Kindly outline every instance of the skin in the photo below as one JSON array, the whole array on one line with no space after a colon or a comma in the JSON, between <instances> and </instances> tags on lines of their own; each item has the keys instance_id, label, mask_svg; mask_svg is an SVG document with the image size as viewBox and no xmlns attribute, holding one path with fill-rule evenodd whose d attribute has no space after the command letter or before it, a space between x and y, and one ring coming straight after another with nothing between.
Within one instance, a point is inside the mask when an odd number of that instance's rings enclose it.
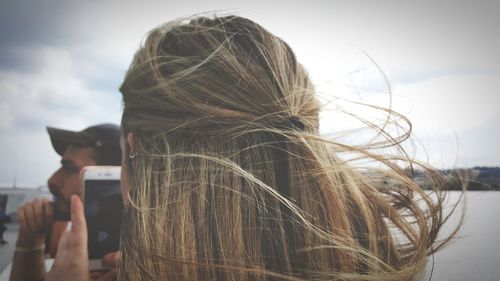
<instances>
[{"instance_id":1,"label":"skin","mask_svg":"<svg viewBox=\"0 0 500 281\"><path fill-rule=\"evenodd\" d=\"M116 268L101 276L88 274L89 270L87 243L87 229L82 202L78 196L71 197L71 217L72 225L71 230L64 233L61 238L58 247L58 251L52 269L47 273L45 281L62 281L67 280L80 281L97 280L101 281L116 280ZM126 139L122 137L120 142L122 150L122 161L121 182L122 194L125 204L128 204L128 183L127 178L128 172L125 160L128 156L126 147L128 146L132 155L136 153L136 149L135 140L132 134L128 134ZM102 262L108 265L115 266L119 258L119 253L115 252L107 255L102 258Z\"/></svg>"},{"instance_id":2,"label":"skin","mask_svg":"<svg viewBox=\"0 0 500 281\"><path fill-rule=\"evenodd\" d=\"M62 157L61 162L61 167L48 179L48 186L51 193L56 197L60 198L57 208L64 213L69 213L70 197L74 194L81 196L83 188L80 176L80 172L83 167L96 164L94 148L84 147L69 146ZM29 202L18 208L18 216L20 223L20 231L18 239L17 246L27 248L42 245L45 241L46 233L48 228L54 221L53 215L54 215L53 205L51 201L47 199L36 199L33 201Z\"/></svg>"},{"instance_id":3,"label":"skin","mask_svg":"<svg viewBox=\"0 0 500 281\"><path fill-rule=\"evenodd\" d=\"M71 218L72 224L70 230L63 233L58 245L59 249L51 271L47 273L45 280L62 280L85 281L94 279L97 276L89 274L89 266L87 246L87 227L85 219L83 205L80 198L76 195L71 196ZM100 281L107 281L116 280L116 270L111 270L110 272L98 277ZM109 259L114 259L110 255Z\"/></svg>"},{"instance_id":4,"label":"skin","mask_svg":"<svg viewBox=\"0 0 500 281\"><path fill-rule=\"evenodd\" d=\"M83 213L83 207L80 199L83 189L80 173L85 166L96 165L95 149L88 147L69 146L62 157L61 166L48 180L48 186L51 193L58 199L56 204L59 211L75 217L77 224L76 228L71 233L78 233L75 238L67 233L62 233L61 237L55 234L58 244L58 249L76 249L80 247L85 247L85 251L62 251L59 257L56 268L69 266L68 272L78 271L84 280L97 280L101 281L116 280L116 270L105 273L88 271L88 259L75 267L75 264L68 264L64 262L73 260L66 257L69 253L79 260L88 257L86 242L87 237L86 226L82 226L81 219L85 220ZM54 202L46 199L36 199L25 204L18 209L18 216L20 223L20 230L16 246L22 248L35 248L44 245L48 228L54 221ZM16 253L13 262L13 267L10 280L41 280L45 274L44 261L44 251L33 251L35 252ZM119 257L117 252L104 256L102 260L105 265L114 267ZM57 279L60 280L78 280L72 275L69 279ZM33 266L32 270L26 270L25 265ZM77 201L75 209L70 206Z\"/></svg>"},{"instance_id":5,"label":"skin","mask_svg":"<svg viewBox=\"0 0 500 281\"><path fill-rule=\"evenodd\" d=\"M61 160L61 168L54 173L48 181L48 186L52 194L62 199L60 205L61 211L68 213L70 212L69 205L70 199L73 194L81 196L83 189L82 180L81 182L80 172L85 166L96 165L95 149L89 147L81 148L73 146L69 146L65 152Z\"/></svg>"}]
</instances>

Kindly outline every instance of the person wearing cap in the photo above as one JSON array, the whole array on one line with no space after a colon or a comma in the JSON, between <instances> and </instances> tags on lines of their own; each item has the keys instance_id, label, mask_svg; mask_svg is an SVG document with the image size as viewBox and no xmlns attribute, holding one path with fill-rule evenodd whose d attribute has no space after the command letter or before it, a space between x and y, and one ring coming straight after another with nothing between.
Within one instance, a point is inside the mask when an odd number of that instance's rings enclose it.
<instances>
[{"instance_id":1,"label":"person wearing cap","mask_svg":"<svg viewBox=\"0 0 500 281\"><path fill-rule=\"evenodd\" d=\"M54 198L53 202L46 199L36 199L21 206L17 212L20 224L20 229L16 245L16 249L13 260L10 280L43 280L45 273L45 255L55 256L59 239L66 228L67 223L70 219L70 199L73 194L81 195L83 188L80 176L81 168L92 165L121 165L120 136L120 128L113 124L99 124L80 131L71 131L48 127L47 129L53 148L61 157L61 167L48 179L48 187Z\"/></svg>"}]
</instances>

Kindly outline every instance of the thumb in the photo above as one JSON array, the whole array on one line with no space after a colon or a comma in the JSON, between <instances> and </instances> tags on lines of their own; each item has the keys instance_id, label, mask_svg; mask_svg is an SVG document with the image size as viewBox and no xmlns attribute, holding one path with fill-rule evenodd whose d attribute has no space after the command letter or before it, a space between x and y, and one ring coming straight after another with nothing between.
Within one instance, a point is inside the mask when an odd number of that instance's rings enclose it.
<instances>
[{"instance_id":1,"label":"thumb","mask_svg":"<svg viewBox=\"0 0 500 281\"><path fill-rule=\"evenodd\" d=\"M85 232L86 234L87 230L87 227L85 218L84 214L83 205L81 200L79 196L75 195L71 195L71 222L72 220L71 232L78 233Z\"/></svg>"}]
</instances>

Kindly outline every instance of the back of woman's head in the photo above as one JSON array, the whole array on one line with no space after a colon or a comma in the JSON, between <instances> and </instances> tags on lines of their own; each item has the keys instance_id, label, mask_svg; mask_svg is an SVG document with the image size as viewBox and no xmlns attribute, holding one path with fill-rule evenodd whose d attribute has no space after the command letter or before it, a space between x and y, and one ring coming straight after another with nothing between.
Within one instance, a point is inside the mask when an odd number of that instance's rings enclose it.
<instances>
[{"instance_id":1,"label":"back of woman's head","mask_svg":"<svg viewBox=\"0 0 500 281\"><path fill-rule=\"evenodd\" d=\"M302 121L312 130L318 126L318 104L315 99L313 88L302 66L298 64L293 53L287 44L250 20L237 17L230 17L211 19L202 17L185 24L174 22L164 25L151 31L142 48L137 53L126 77L121 89L124 94L126 125L133 129L140 128L144 131L187 131L200 134L225 132L239 125L249 125L254 122L258 125L284 121L293 115L300 116Z\"/></svg>"},{"instance_id":2,"label":"back of woman's head","mask_svg":"<svg viewBox=\"0 0 500 281\"><path fill-rule=\"evenodd\" d=\"M428 256L434 251L436 235L443 221L440 200L434 201L393 164L388 172L391 184L383 188L336 157L334 152L350 148L320 138L318 116L320 107L307 74L286 43L257 24L245 18L230 16L213 18L199 17L186 22L174 21L152 30L135 56L121 88L124 104L122 124L125 133L133 133L137 146L137 157L127 163L130 185L129 196L130 204L125 214L122 237L122 262L119 280L412 280L423 271ZM385 162L384 158L356 149L357 153Z\"/></svg>"}]
</instances>

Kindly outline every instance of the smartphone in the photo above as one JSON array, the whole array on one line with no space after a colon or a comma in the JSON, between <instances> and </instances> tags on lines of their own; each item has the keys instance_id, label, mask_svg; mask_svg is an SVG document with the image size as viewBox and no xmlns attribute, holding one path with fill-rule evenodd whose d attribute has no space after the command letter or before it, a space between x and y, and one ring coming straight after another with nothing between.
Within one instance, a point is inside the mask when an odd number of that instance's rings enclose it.
<instances>
[{"instance_id":1,"label":"smartphone","mask_svg":"<svg viewBox=\"0 0 500 281\"><path fill-rule=\"evenodd\" d=\"M104 271L110 269L104 267L101 262L101 259L105 254L119 250L119 240L123 206L123 201L120 186L120 166L87 166L82 170L83 186L84 186L83 193L84 210L88 231L88 248L90 267L90 271Z\"/></svg>"}]
</instances>

